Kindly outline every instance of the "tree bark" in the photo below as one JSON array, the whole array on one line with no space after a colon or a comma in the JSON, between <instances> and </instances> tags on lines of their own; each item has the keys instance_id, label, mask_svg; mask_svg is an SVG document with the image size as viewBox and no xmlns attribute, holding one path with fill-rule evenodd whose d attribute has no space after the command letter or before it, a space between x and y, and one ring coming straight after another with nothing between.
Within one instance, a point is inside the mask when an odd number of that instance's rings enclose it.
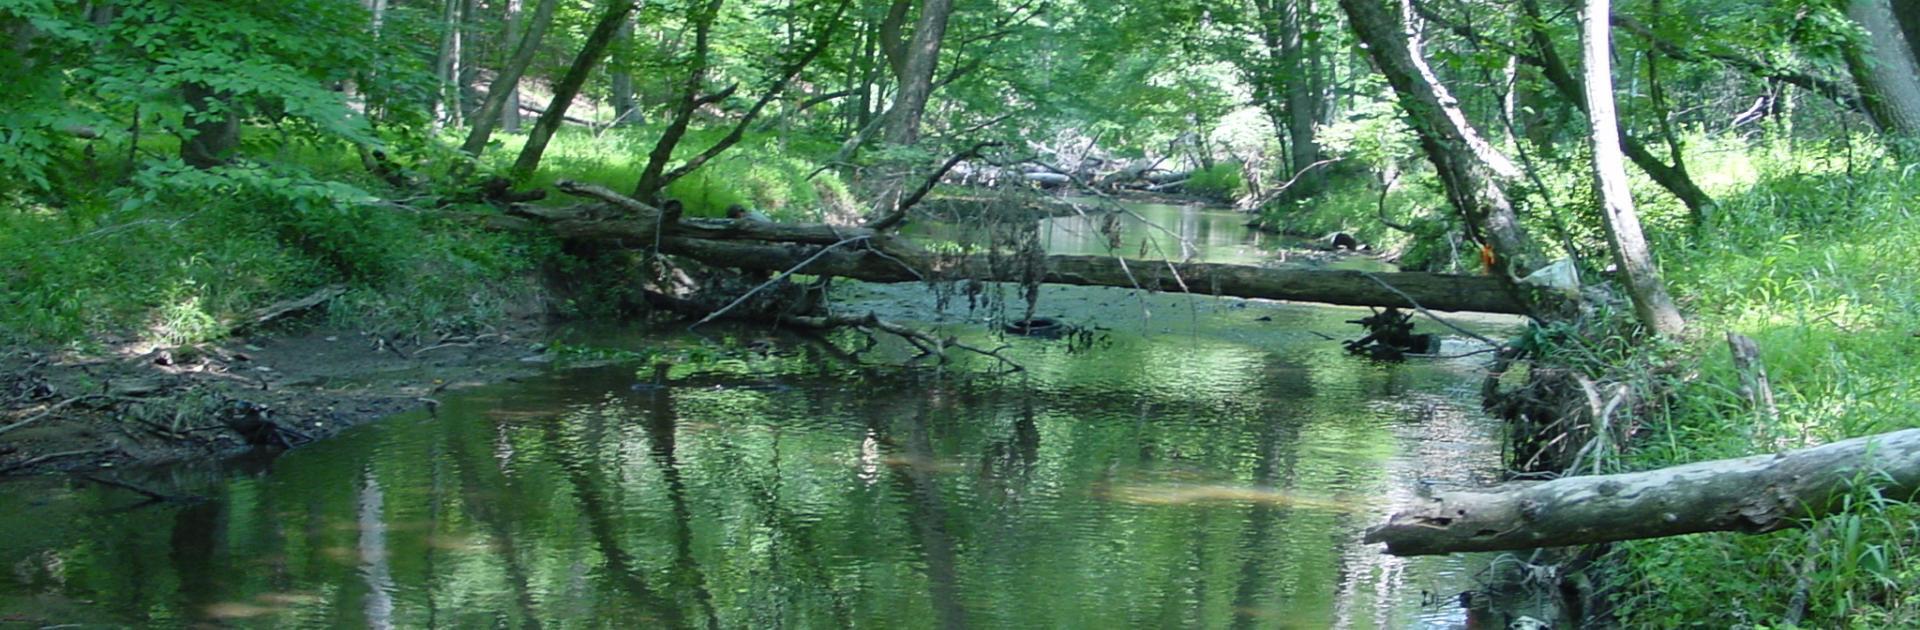
<instances>
[{"instance_id":1,"label":"tree bark","mask_svg":"<svg viewBox=\"0 0 1920 630\"><path fill-rule=\"evenodd\" d=\"M567 109L583 87L595 66L604 56L616 32L636 7L636 0L612 0L560 82L555 86L553 99L537 121L512 169L513 178L523 181L536 170L547 145L564 120Z\"/></svg>"},{"instance_id":2,"label":"tree bark","mask_svg":"<svg viewBox=\"0 0 1920 630\"><path fill-rule=\"evenodd\" d=\"M1509 281L1527 272L1537 256L1518 223L1514 207L1505 190L1506 183L1519 179L1520 173L1513 163L1494 149L1465 118L1456 101L1427 66L1406 17L1410 14L1404 0L1339 0L1354 31L1381 73L1388 79L1419 138L1424 152L1436 168L1451 204L1465 216L1472 236L1492 250L1492 274Z\"/></svg>"},{"instance_id":3,"label":"tree bark","mask_svg":"<svg viewBox=\"0 0 1920 630\"><path fill-rule=\"evenodd\" d=\"M472 128L462 147L463 151L473 156L479 156L488 142L496 124L504 120L504 114L518 97L518 84L535 56L552 19L558 0L540 0L513 52L489 88L487 98L479 112L474 117ZM513 120L517 122L518 114L516 106Z\"/></svg>"},{"instance_id":4,"label":"tree bark","mask_svg":"<svg viewBox=\"0 0 1920 630\"><path fill-rule=\"evenodd\" d=\"M953 9L953 0L923 0L915 29L905 52L904 73L900 75L896 98L890 115L885 137L887 142L899 145L912 145L918 141L922 117L933 88L933 80L948 21Z\"/></svg>"},{"instance_id":5,"label":"tree bark","mask_svg":"<svg viewBox=\"0 0 1920 630\"><path fill-rule=\"evenodd\" d=\"M1866 38L1862 46L1848 50L1848 64L1870 117L1898 154L1911 154L1920 149L1910 145L1920 140L1920 61L1902 29L1889 0L1848 0L1847 13L1865 32Z\"/></svg>"},{"instance_id":6,"label":"tree bark","mask_svg":"<svg viewBox=\"0 0 1920 630\"><path fill-rule=\"evenodd\" d=\"M517 206L513 213L539 221L563 240L651 250L657 241L661 253L685 256L710 265L752 270L785 271L813 258L800 272L883 283L968 278L990 281L1023 281L1024 266L982 256L958 257L937 255L889 236L885 231L820 224L794 224L692 219L663 225L656 210L636 203L615 209L592 205L563 208ZM1482 276L1461 276L1406 272L1372 273L1348 270L1280 269L1209 263L1175 263L1118 259L1104 256L1049 256L1044 259L1042 283L1102 286L1347 305L1409 308L1409 299L1428 309L1520 314L1525 308L1498 279ZM867 243L865 248L840 247L822 253L824 247L850 241Z\"/></svg>"},{"instance_id":7,"label":"tree bark","mask_svg":"<svg viewBox=\"0 0 1920 630\"><path fill-rule=\"evenodd\" d=\"M1585 86L1591 129L1592 163L1606 229L1616 262L1641 323L1658 336L1669 337L1683 333L1684 322L1653 266L1650 253L1632 197L1621 153L1611 74L1610 0L1587 0L1583 23Z\"/></svg>"},{"instance_id":8,"label":"tree bark","mask_svg":"<svg viewBox=\"0 0 1920 630\"><path fill-rule=\"evenodd\" d=\"M1796 526L1839 510L1850 491L1864 492L1873 486L1881 497L1911 502L1920 491L1920 429L1910 429L1783 453L1695 463L1644 472L1563 478L1542 483L1516 482L1480 491L1440 492L1366 533L1367 542L1385 542L1389 553L1403 556L1568 546L1716 531L1764 533Z\"/></svg>"}]
</instances>

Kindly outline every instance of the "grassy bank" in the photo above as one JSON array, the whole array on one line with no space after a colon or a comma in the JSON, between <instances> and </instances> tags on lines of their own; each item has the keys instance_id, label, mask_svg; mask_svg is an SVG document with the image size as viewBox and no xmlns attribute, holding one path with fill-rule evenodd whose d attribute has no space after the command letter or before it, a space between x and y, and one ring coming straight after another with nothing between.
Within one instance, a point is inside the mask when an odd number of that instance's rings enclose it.
<instances>
[{"instance_id":1,"label":"grassy bank","mask_svg":"<svg viewBox=\"0 0 1920 630\"><path fill-rule=\"evenodd\" d=\"M137 167L96 156L125 155L127 149L102 142L80 159L58 166L50 190L0 192L0 343L50 346L134 342L173 346L226 337L239 314L331 284L351 288L327 310L333 325L390 332L460 334L543 308L542 271L567 265L557 244L539 236L493 232L471 219L498 209L460 200L460 185L446 175L458 157L439 139L432 149L412 153L437 157L402 165L420 186L397 191L371 177L344 147L321 148L303 144L267 147L245 164L200 171L173 162L144 160ZM807 179L817 167L808 150L831 152L831 143L782 143L775 137L752 138L669 190L695 216L719 216L728 204L743 203L779 218L814 218L821 210L850 204L846 186L831 172ZM630 127L599 135L575 128L558 136L530 186L544 186L563 176L623 189L631 185L658 130ZM525 138L508 135L485 156L480 171L503 170ZM141 148L150 155L167 155L174 148L149 142ZM684 145L697 150L712 140L696 132Z\"/></svg>"},{"instance_id":2,"label":"grassy bank","mask_svg":"<svg viewBox=\"0 0 1920 630\"><path fill-rule=\"evenodd\" d=\"M1920 425L1920 402L1910 385L1920 380L1920 280L1913 271L1920 262L1919 179L1911 168L1869 157L1852 160L1837 151L1810 153L1779 149L1707 152L1696 166L1713 182L1722 208L1696 239L1668 229L1660 252L1669 281L1693 319L1698 377L1685 382L1663 414L1648 420L1648 433L1617 464L1620 469L1647 469L1686 462L1756 454ZM1621 562L1619 612L1628 626L1781 627L1795 613L1804 627L1911 627L1920 623L1920 544L1920 508L1875 494L1865 478L1846 511L1809 529L1762 536L1704 535L1624 543L1613 552ZM1752 409L1741 396L1722 335L1729 330L1757 340L1780 405L1777 419ZM1789 610L1803 599L1804 613Z\"/></svg>"}]
</instances>

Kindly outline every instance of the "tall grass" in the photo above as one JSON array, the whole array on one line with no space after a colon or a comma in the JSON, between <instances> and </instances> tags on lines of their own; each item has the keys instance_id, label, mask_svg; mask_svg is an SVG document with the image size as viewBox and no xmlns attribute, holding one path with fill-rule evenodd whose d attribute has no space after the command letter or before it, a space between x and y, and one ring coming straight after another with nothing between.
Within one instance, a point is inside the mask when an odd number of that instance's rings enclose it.
<instances>
[{"instance_id":1,"label":"tall grass","mask_svg":"<svg viewBox=\"0 0 1920 630\"><path fill-rule=\"evenodd\" d=\"M1664 229L1655 238L1688 246L1660 248L1667 279L1692 313L1700 371L1622 464L1635 469L1767 452L1920 425L1920 402L1911 385L1920 381L1920 247L1920 217L1915 217L1920 182L1910 170L1870 155L1849 160L1829 152L1796 151L1775 146L1757 150L1711 152L1695 167L1714 183L1722 208L1695 238ZM1812 529L1761 536L1704 535L1619 544L1627 586L1617 603L1628 626L1778 627L1796 597L1803 601L1805 627L1915 627L1920 620L1920 533L1920 512L1903 497L1880 496L1874 479L1862 478L1844 510ZM1750 336L1759 344L1780 405L1778 420L1752 410L1736 392L1738 383L1720 336L1726 330Z\"/></svg>"}]
</instances>

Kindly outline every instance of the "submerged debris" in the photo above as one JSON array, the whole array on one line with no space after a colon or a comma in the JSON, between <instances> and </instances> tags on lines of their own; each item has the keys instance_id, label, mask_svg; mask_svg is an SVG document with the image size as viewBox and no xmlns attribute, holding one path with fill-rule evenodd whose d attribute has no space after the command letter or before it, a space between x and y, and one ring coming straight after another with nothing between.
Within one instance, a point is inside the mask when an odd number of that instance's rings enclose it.
<instances>
[{"instance_id":1,"label":"submerged debris","mask_svg":"<svg viewBox=\"0 0 1920 630\"><path fill-rule=\"evenodd\" d=\"M1377 360L1395 361L1402 360L1409 354L1433 354L1441 341L1433 334L1413 334L1412 313L1403 312L1396 308L1390 307L1369 317L1348 321L1366 328L1369 334L1359 339L1345 342L1344 346L1350 353L1367 356Z\"/></svg>"}]
</instances>

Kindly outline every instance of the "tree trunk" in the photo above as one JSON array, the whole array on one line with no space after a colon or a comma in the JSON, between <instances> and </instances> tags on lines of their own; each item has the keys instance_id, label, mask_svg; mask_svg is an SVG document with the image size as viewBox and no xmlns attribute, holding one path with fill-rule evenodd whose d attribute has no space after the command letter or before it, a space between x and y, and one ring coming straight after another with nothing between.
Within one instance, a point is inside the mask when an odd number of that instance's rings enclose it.
<instances>
[{"instance_id":1,"label":"tree trunk","mask_svg":"<svg viewBox=\"0 0 1920 630\"><path fill-rule=\"evenodd\" d=\"M1491 249L1493 255L1491 273L1507 281L1527 272L1530 265L1537 264L1532 247L1518 224L1514 207L1503 187L1521 175L1513 163L1487 143L1465 118L1456 101L1427 66L1408 22L1405 0L1339 0L1359 40L1365 44L1366 51L1394 89L1410 123L1420 137L1422 148L1438 173L1452 205L1464 215L1474 238Z\"/></svg>"},{"instance_id":2,"label":"tree trunk","mask_svg":"<svg viewBox=\"0 0 1920 630\"><path fill-rule=\"evenodd\" d=\"M1285 95L1290 172L1285 174L1293 182L1284 193L1285 200L1301 200L1311 198L1321 191L1326 180L1326 170L1311 167L1324 158L1316 136L1316 128L1321 116L1321 82L1312 70L1318 47L1307 41L1305 20L1311 18L1312 0L1290 0L1282 10L1282 57L1292 74L1286 81Z\"/></svg>"},{"instance_id":3,"label":"tree trunk","mask_svg":"<svg viewBox=\"0 0 1920 630\"><path fill-rule=\"evenodd\" d=\"M445 0L442 24L444 30L436 60L435 71L440 83L432 103L433 124L437 127L443 125L457 126L461 123L460 106L463 37L462 0Z\"/></svg>"},{"instance_id":4,"label":"tree trunk","mask_svg":"<svg viewBox=\"0 0 1920 630\"><path fill-rule=\"evenodd\" d=\"M639 116L632 72L625 64L617 64L610 70L610 100L615 113L615 126L625 126L636 125L642 122ZM623 21L615 36L622 49L629 47L632 41L634 25L631 19Z\"/></svg>"},{"instance_id":5,"label":"tree trunk","mask_svg":"<svg viewBox=\"0 0 1920 630\"><path fill-rule=\"evenodd\" d=\"M472 128L461 149L472 156L479 156L488 142L495 125L504 119L509 106L514 106L513 119L516 123L518 119L517 104L512 102L518 98L518 84L535 56L546 31L550 25L558 0L540 0L511 56L500 70L488 91L487 98L480 110L474 117Z\"/></svg>"},{"instance_id":6,"label":"tree trunk","mask_svg":"<svg viewBox=\"0 0 1920 630\"><path fill-rule=\"evenodd\" d=\"M1895 501L1912 501L1920 491L1920 429L1911 429L1781 453L1695 463L1644 472L1563 478L1546 482L1514 482L1480 491L1440 492L1367 533L1366 542L1385 542L1388 553L1405 556L1569 546L1717 531L1764 533L1794 527L1839 510L1850 492L1872 492Z\"/></svg>"},{"instance_id":7,"label":"tree trunk","mask_svg":"<svg viewBox=\"0 0 1920 630\"><path fill-rule=\"evenodd\" d=\"M498 120L499 130L509 133L518 133L521 129L522 114L521 92L517 80L514 84L509 85ZM521 0L507 0L504 4L504 18L502 43L501 48L505 49L509 46L505 43L516 33L521 32L522 9L523 5Z\"/></svg>"},{"instance_id":8,"label":"tree trunk","mask_svg":"<svg viewBox=\"0 0 1920 630\"><path fill-rule=\"evenodd\" d=\"M1621 153L1611 74L1610 0L1587 0L1583 24L1585 84L1591 128L1592 161L1606 228L1618 266L1641 323L1658 336L1672 337L1683 332L1684 322L1652 264L1650 252L1637 215Z\"/></svg>"},{"instance_id":9,"label":"tree trunk","mask_svg":"<svg viewBox=\"0 0 1920 630\"><path fill-rule=\"evenodd\" d=\"M1910 145L1920 140L1920 61L1902 29L1889 0L1848 0L1847 14L1867 33L1863 45L1848 52L1849 69L1859 88L1870 117L1898 154L1910 154L1920 149Z\"/></svg>"},{"instance_id":10,"label":"tree trunk","mask_svg":"<svg viewBox=\"0 0 1920 630\"><path fill-rule=\"evenodd\" d=\"M547 145L564 120L567 109L583 87L594 67L605 54L616 32L636 7L636 0L612 0L560 82L555 86L553 99L537 121L512 169L512 175L517 180L524 180L536 170Z\"/></svg>"},{"instance_id":11,"label":"tree trunk","mask_svg":"<svg viewBox=\"0 0 1920 630\"><path fill-rule=\"evenodd\" d=\"M918 141L922 116L933 89L933 80L948 21L953 9L952 0L923 0L915 29L905 52L906 57L886 132L886 142L899 145L911 145Z\"/></svg>"},{"instance_id":12,"label":"tree trunk","mask_svg":"<svg viewBox=\"0 0 1920 630\"><path fill-rule=\"evenodd\" d=\"M241 114L231 94L216 91L202 83L192 82L181 85L182 95L187 109L183 125L190 134L181 140L180 153L182 160L193 167L203 169L228 163L239 145L241 137Z\"/></svg>"}]
</instances>

